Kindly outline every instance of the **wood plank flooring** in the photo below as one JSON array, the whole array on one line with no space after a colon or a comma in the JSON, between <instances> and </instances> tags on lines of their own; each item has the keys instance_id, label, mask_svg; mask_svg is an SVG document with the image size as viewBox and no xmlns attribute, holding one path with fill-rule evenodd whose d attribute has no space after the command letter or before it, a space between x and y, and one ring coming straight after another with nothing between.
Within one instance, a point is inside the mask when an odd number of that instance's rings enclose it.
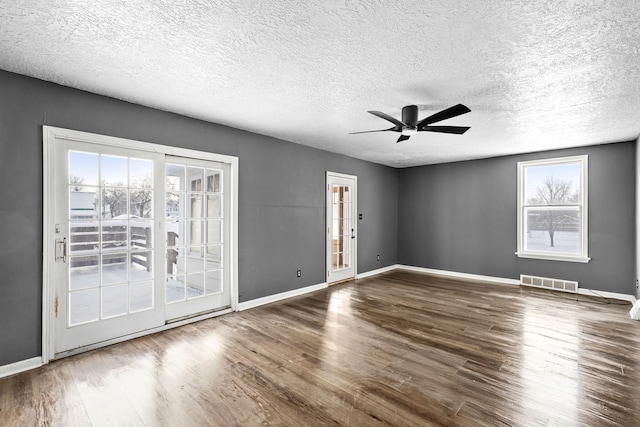
<instances>
[{"instance_id":1,"label":"wood plank flooring","mask_svg":"<svg viewBox=\"0 0 640 427\"><path fill-rule=\"evenodd\" d=\"M396 271L276 303L181 327L51 363L47 366L0 380L0 426L206 426L257 425L312 426L325 425L364 426L384 425L445 426L640 426L640 322L629 319L629 303L528 288L447 279L410 272Z\"/></svg>"}]
</instances>

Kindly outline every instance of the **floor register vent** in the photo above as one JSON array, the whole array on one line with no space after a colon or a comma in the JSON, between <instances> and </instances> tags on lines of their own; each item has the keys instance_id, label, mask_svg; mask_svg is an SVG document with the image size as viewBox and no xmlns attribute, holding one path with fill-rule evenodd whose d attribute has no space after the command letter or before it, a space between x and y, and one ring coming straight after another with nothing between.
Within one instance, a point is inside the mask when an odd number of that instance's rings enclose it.
<instances>
[{"instance_id":1,"label":"floor register vent","mask_svg":"<svg viewBox=\"0 0 640 427\"><path fill-rule=\"evenodd\" d=\"M578 293L578 282L565 280L541 277L536 276L524 275L520 275L520 281L522 285L561 291L574 293Z\"/></svg>"}]
</instances>

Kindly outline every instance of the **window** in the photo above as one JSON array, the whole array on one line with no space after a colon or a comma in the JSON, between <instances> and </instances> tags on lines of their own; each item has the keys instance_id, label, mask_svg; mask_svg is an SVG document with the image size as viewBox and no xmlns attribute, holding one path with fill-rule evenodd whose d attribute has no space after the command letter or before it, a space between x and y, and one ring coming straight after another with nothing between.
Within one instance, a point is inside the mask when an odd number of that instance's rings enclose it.
<instances>
[{"instance_id":1,"label":"window","mask_svg":"<svg viewBox=\"0 0 640 427\"><path fill-rule=\"evenodd\" d=\"M578 262L588 262L587 229L587 156L578 156L522 162L518 162L518 248L516 253L519 257Z\"/></svg>"}]
</instances>

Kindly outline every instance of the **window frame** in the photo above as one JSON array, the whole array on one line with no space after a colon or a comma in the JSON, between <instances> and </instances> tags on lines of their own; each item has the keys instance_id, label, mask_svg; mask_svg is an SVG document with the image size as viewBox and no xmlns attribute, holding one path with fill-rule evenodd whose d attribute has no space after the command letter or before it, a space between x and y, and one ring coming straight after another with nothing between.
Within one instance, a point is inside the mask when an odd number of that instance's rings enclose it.
<instances>
[{"instance_id":1,"label":"window frame","mask_svg":"<svg viewBox=\"0 0 640 427\"><path fill-rule=\"evenodd\" d=\"M517 250L516 255L521 258L587 263L592 259L588 257L588 155L573 156L552 158L517 162ZM533 205L528 205L525 200L526 190L526 169L530 167L551 166L558 166L576 163L580 165L580 198L577 203L569 205L573 207L578 206L580 213L580 254L575 254L564 252L554 252L538 250L525 250L526 217L525 210ZM566 205L548 205L559 208Z\"/></svg>"}]
</instances>

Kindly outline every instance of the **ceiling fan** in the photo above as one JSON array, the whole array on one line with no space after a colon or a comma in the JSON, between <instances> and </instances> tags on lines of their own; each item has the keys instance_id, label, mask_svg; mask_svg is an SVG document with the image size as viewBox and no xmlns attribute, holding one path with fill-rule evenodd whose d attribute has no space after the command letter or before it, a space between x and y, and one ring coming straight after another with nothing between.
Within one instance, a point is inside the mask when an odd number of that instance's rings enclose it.
<instances>
[{"instance_id":1,"label":"ceiling fan","mask_svg":"<svg viewBox=\"0 0 640 427\"><path fill-rule=\"evenodd\" d=\"M396 126L386 129L369 131L353 132L349 134L357 134L375 132L392 131L402 133L396 143L409 139L411 135L424 131L457 134L463 134L471 127L449 126L429 126L432 124L470 112L469 108L461 104L456 105L441 111L419 121L418 120L418 107L415 105L408 105L402 108L402 121L399 120L385 113L378 111L367 111L369 113L393 123Z\"/></svg>"}]
</instances>

